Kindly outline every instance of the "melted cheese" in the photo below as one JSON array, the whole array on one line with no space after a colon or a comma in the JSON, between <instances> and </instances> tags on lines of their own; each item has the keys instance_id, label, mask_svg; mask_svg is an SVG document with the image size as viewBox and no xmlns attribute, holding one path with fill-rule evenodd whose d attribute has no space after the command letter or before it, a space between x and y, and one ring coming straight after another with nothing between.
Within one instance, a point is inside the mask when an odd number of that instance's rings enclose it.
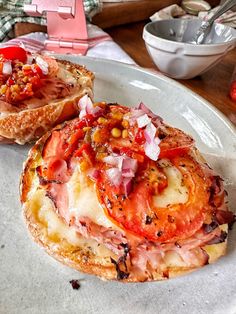
<instances>
[{"instance_id":1,"label":"melted cheese","mask_svg":"<svg viewBox=\"0 0 236 314\"><path fill-rule=\"evenodd\" d=\"M87 248L91 251L98 256L107 257L113 256L113 253L109 250L103 245L92 239L86 239L82 237L77 233L75 228L71 227L64 223L64 221L59 218L53 209L53 206L51 200L45 196L45 191L40 189L34 192L31 199L27 202L26 206L34 216L34 219L42 225L46 231L45 235L49 240L51 242L56 243L60 243L61 246L64 239L71 245L85 249Z\"/></svg>"},{"instance_id":2,"label":"melted cheese","mask_svg":"<svg viewBox=\"0 0 236 314\"><path fill-rule=\"evenodd\" d=\"M77 84L77 80L76 79L70 71L66 70L63 66L59 64L59 70L57 74L57 77L63 80L65 83L75 85Z\"/></svg>"},{"instance_id":3,"label":"melted cheese","mask_svg":"<svg viewBox=\"0 0 236 314\"><path fill-rule=\"evenodd\" d=\"M168 165L168 166L163 169L168 180L168 186L161 194L154 197L154 202L155 206L160 207L165 207L170 204L175 204L186 203L188 199L188 191L187 187L182 184L182 175L178 169L176 167Z\"/></svg>"},{"instance_id":4,"label":"melted cheese","mask_svg":"<svg viewBox=\"0 0 236 314\"><path fill-rule=\"evenodd\" d=\"M87 217L97 224L103 226L107 228L112 228L116 230L120 230L105 214L103 209L98 200L95 185L90 183L88 185L88 180L85 175L80 172L79 168L77 168L74 173L70 180L67 184L67 188L69 196L69 211L70 215L78 217ZM168 179L168 187L159 195L154 197L154 202L155 206L160 207L165 207L170 204L178 204L187 202L188 198L188 191L187 187L182 184L182 175L177 168L172 166L169 166L163 169Z\"/></svg>"},{"instance_id":5,"label":"melted cheese","mask_svg":"<svg viewBox=\"0 0 236 314\"><path fill-rule=\"evenodd\" d=\"M111 228L115 230L120 230L120 228L113 223L105 214L103 209L98 200L96 191L95 184L88 182L86 175L81 173L78 167L74 172L71 178L67 184L67 188L69 197L69 209L70 215L78 217L87 217L97 224L103 226L107 228Z\"/></svg>"}]
</instances>

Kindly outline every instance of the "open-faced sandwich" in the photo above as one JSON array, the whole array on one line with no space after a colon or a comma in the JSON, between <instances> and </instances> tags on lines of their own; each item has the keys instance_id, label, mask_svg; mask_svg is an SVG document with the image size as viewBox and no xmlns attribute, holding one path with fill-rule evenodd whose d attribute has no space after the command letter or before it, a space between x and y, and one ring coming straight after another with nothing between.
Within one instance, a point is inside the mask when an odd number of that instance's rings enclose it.
<instances>
[{"instance_id":1,"label":"open-faced sandwich","mask_svg":"<svg viewBox=\"0 0 236 314\"><path fill-rule=\"evenodd\" d=\"M93 98L93 83L94 75L84 67L77 64L73 64L68 61L57 60L52 57L29 53L20 47L9 47L0 49L0 143L8 143L15 142L21 144L37 139L57 124L77 116L79 111L77 105L79 99L86 94Z\"/></svg>"},{"instance_id":2,"label":"open-faced sandwich","mask_svg":"<svg viewBox=\"0 0 236 314\"><path fill-rule=\"evenodd\" d=\"M85 96L79 100L80 113L78 118L60 125L42 137L31 150L24 166L21 182L21 198L25 218L29 229L35 241L42 245L48 253L63 263L78 270L97 275L104 279L116 279L131 282L158 280L174 277L196 269L213 262L225 253L228 230L228 225L233 223L234 215L227 208L222 180L206 163L194 145L194 140L183 132L166 124L143 104L131 109L117 104L93 103Z\"/></svg>"}]
</instances>

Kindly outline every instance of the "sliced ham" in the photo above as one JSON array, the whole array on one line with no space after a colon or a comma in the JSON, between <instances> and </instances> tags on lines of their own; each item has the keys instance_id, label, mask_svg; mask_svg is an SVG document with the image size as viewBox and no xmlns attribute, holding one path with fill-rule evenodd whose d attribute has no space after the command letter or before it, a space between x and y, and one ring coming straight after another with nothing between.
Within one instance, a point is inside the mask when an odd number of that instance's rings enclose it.
<instances>
[{"instance_id":1,"label":"sliced ham","mask_svg":"<svg viewBox=\"0 0 236 314\"><path fill-rule=\"evenodd\" d=\"M123 244L127 243L127 239L121 231L109 229L92 222L89 218L85 217L74 217L70 220L70 224L74 225L77 229L78 233L80 233L83 237L95 239L98 243L103 244L117 255L120 257L124 253L124 249L122 245L121 246L122 242Z\"/></svg>"},{"instance_id":2,"label":"sliced ham","mask_svg":"<svg viewBox=\"0 0 236 314\"><path fill-rule=\"evenodd\" d=\"M49 183L47 186L47 190L46 194L52 201L55 207L55 210L60 217L64 217L67 220L69 200L68 195L66 184Z\"/></svg>"},{"instance_id":3,"label":"sliced ham","mask_svg":"<svg viewBox=\"0 0 236 314\"><path fill-rule=\"evenodd\" d=\"M25 105L25 109L33 109L41 107L46 105L51 101L58 99L64 98L71 94L73 90L73 87L69 85L62 81L63 80L52 78L54 79L42 79L42 85L39 89L39 90L35 92L34 97L31 98L24 101L23 104Z\"/></svg>"}]
</instances>

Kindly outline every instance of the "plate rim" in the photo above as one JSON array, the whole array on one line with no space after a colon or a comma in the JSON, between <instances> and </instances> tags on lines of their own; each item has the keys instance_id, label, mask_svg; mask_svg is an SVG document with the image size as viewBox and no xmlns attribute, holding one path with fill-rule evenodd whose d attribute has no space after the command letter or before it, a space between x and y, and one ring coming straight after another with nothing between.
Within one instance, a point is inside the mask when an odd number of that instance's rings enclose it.
<instances>
[{"instance_id":1,"label":"plate rim","mask_svg":"<svg viewBox=\"0 0 236 314\"><path fill-rule=\"evenodd\" d=\"M229 119L229 118L210 102L198 94L187 87L183 85L179 82L165 75L157 70L148 68L142 67L137 64L130 64L115 60L87 56L68 54L53 54L54 56L58 56L59 58L64 57L66 58L69 57L81 59L90 60L93 62L101 62L110 64L114 64L131 70L135 70L144 74L151 75L152 77L156 77L163 81L187 92L193 97L199 101L211 111L215 113L219 118L231 131L236 137L236 127ZM96 75L95 78L96 81Z\"/></svg>"}]
</instances>

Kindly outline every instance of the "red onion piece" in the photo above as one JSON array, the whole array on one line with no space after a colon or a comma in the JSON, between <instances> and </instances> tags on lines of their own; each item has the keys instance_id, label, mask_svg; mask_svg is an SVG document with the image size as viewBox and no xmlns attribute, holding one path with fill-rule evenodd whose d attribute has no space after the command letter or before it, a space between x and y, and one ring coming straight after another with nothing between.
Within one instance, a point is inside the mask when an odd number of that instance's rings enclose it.
<instances>
[{"instance_id":1,"label":"red onion piece","mask_svg":"<svg viewBox=\"0 0 236 314\"><path fill-rule=\"evenodd\" d=\"M94 109L93 104L90 98L87 96L88 97L86 105L86 110L88 114L92 114L93 112L93 107Z\"/></svg>"},{"instance_id":2,"label":"red onion piece","mask_svg":"<svg viewBox=\"0 0 236 314\"><path fill-rule=\"evenodd\" d=\"M149 123L146 127L144 131L144 135L147 142L150 143L154 140L156 134L156 130L157 130L155 126L151 123Z\"/></svg>"},{"instance_id":3,"label":"red onion piece","mask_svg":"<svg viewBox=\"0 0 236 314\"><path fill-rule=\"evenodd\" d=\"M27 59L26 63L31 65L34 59L34 56L31 54L27 54Z\"/></svg>"},{"instance_id":4,"label":"red onion piece","mask_svg":"<svg viewBox=\"0 0 236 314\"><path fill-rule=\"evenodd\" d=\"M79 107L81 110L86 109L87 106L89 101L91 102L91 101L87 94L85 95L84 96L80 98L78 103Z\"/></svg>"},{"instance_id":5,"label":"red onion piece","mask_svg":"<svg viewBox=\"0 0 236 314\"><path fill-rule=\"evenodd\" d=\"M92 105L92 101L91 100L88 96L87 94L85 95L81 98L79 100L78 105L80 109L80 110L79 118L82 118L87 115L87 107L90 107Z\"/></svg>"},{"instance_id":6,"label":"red onion piece","mask_svg":"<svg viewBox=\"0 0 236 314\"><path fill-rule=\"evenodd\" d=\"M106 173L108 177L112 184L118 187L118 185L119 187L122 181L122 176L120 170L117 168L111 168L107 170L106 169Z\"/></svg>"},{"instance_id":7,"label":"red onion piece","mask_svg":"<svg viewBox=\"0 0 236 314\"><path fill-rule=\"evenodd\" d=\"M103 160L105 163L115 166L117 165L117 161L116 157L115 157L111 155L104 157Z\"/></svg>"},{"instance_id":8,"label":"red onion piece","mask_svg":"<svg viewBox=\"0 0 236 314\"><path fill-rule=\"evenodd\" d=\"M145 104L141 102L138 106L137 109L141 110L145 113L150 117L152 118L159 117L151 111Z\"/></svg>"},{"instance_id":9,"label":"red onion piece","mask_svg":"<svg viewBox=\"0 0 236 314\"><path fill-rule=\"evenodd\" d=\"M103 109L101 107L97 106L95 107L93 107L93 113L92 113L94 117L98 117L103 113Z\"/></svg>"},{"instance_id":10,"label":"red onion piece","mask_svg":"<svg viewBox=\"0 0 236 314\"><path fill-rule=\"evenodd\" d=\"M151 121L151 119L147 116L149 115L145 114L137 118L137 123L139 128L142 128L149 124Z\"/></svg>"},{"instance_id":11,"label":"red onion piece","mask_svg":"<svg viewBox=\"0 0 236 314\"><path fill-rule=\"evenodd\" d=\"M103 160L105 162L108 164L115 166L121 171L123 163L124 158L123 156L113 155L109 155L111 156L104 157Z\"/></svg>"},{"instance_id":12,"label":"red onion piece","mask_svg":"<svg viewBox=\"0 0 236 314\"><path fill-rule=\"evenodd\" d=\"M137 109L141 110L145 113L151 118L153 123L157 126L157 127L162 124L160 123L164 120L161 117L153 113L145 104L141 102L137 108Z\"/></svg>"},{"instance_id":13,"label":"red onion piece","mask_svg":"<svg viewBox=\"0 0 236 314\"><path fill-rule=\"evenodd\" d=\"M79 118L83 118L85 115L90 114L94 116L94 117L98 117L103 113L103 109L102 108L98 106L94 107L92 102L88 95L86 94L79 100L78 105L80 109L80 111Z\"/></svg>"},{"instance_id":14,"label":"red onion piece","mask_svg":"<svg viewBox=\"0 0 236 314\"><path fill-rule=\"evenodd\" d=\"M96 181L98 179L99 175L99 170L98 170L94 168L93 168L89 170L87 174L89 178L93 180L94 181Z\"/></svg>"},{"instance_id":15,"label":"red onion piece","mask_svg":"<svg viewBox=\"0 0 236 314\"><path fill-rule=\"evenodd\" d=\"M42 58L38 56L36 58L36 62L38 66L39 66L42 71L43 74L46 75L48 74L48 67L49 67L47 62Z\"/></svg>"},{"instance_id":16,"label":"red onion piece","mask_svg":"<svg viewBox=\"0 0 236 314\"><path fill-rule=\"evenodd\" d=\"M126 196L128 196L132 190L132 178L124 178L123 180L124 192Z\"/></svg>"},{"instance_id":17,"label":"red onion piece","mask_svg":"<svg viewBox=\"0 0 236 314\"><path fill-rule=\"evenodd\" d=\"M147 142L144 145L144 149L146 156L150 158L150 159L155 161L157 160L160 153L160 149L159 145L160 141L159 138L155 138L151 143Z\"/></svg>"},{"instance_id":18,"label":"red onion piece","mask_svg":"<svg viewBox=\"0 0 236 314\"><path fill-rule=\"evenodd\" d=\"M136 119L135 120L141 116L145 114L146 113L142 110L135 108L131 108L131 114L130 118L132 119Z\"/></svg>"},{"instance_id":19,"label":"red onion piece","mask_svg":"<svg viewBox=\"0 0 236 314\"><path fill-rule=\"evenodd\" d=\"M3 75L11 75L12 73L12 66L11 61L5 61L3 64L3 66L2 71Z\"/></svg>"},{"instance_id":20,"label":"red onion piece","mask_svg":"<svg viewBox=\"0 0 236 314\"><path fill-rule=\"evenodd\" d=\"M125 170L129 170L129 169L133 171L135 173L137 171L137 167L138 165L137 160L127 157L125 159L124 157L122 168L123 172Z\"/></svg>"},{"instance_id":21,"label":"red onion piece","mask_svg":"<svg viewBox=\"0 0 236 314\"><path fill-rule=\"evenodd\" d=\"M116 156L112 155L104 158L103 157L103 161L111 165L116 166L113 168L109 168L111 169L106 170L106 172L112 184L116 186L120 186L121 182L123 185L125 190L126 196L128 195L130 190L131 190L132 184L132 178L135 177L135 172L137 171L138 163L137 165L137 160L130 158L126 156Z\"/></svg>"},{"instance_id":22,"label":"red onion piece","mask_svg":"<svg viewBox=\"0 0 236 314\"><path fill-rule=\"evenodd\" d=\"M122 170L122 177L127 178L131 178L135 176L135 172L131 169L126 169Z\"/></svg>"}]
</instances>

